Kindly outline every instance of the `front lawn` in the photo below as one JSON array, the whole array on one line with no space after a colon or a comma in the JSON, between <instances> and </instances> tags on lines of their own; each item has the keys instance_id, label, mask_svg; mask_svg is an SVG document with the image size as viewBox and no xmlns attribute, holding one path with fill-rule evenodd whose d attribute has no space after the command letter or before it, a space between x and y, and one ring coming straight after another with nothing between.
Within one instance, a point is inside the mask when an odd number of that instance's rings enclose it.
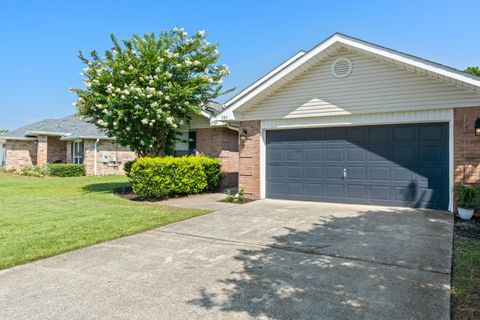
<instances>
[{"instance_id":1,"label":"front lawn","mask_svg":"<svg viewBox=\"0 0 480 320\"><path fill-rule=\"evenodd\" d=\"M452 318L455 320L480 319L480 219L478 218L471 221L466 221L456 220L455 224L453 260L452 271Z\"/></svg>"},{"instance_id":2,"label":"front lawn","mask_svg":"<svg viewBox=\"0 0 480 320\"><path fill-rule=\"evenodd\" d=\"M150 203L134 202L119 198L111 192L115 188L128 186L127 178L119 176L96 177L56 178L51 177L43 178L26 177L8 174L0 174L0 270L20 264L58 254L104 241L140 232L207 213L203 210L172 208Z\"/></svg>"}]
</instances>

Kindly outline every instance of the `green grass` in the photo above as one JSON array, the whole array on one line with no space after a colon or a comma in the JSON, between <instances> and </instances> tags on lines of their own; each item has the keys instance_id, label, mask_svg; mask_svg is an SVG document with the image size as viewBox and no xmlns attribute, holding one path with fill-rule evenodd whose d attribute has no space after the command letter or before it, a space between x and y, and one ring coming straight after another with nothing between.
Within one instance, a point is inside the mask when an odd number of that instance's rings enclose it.
<instances>
[{"instance_id":1,"label":"green grass","mask_svg":"<svg viewBox=\"0 0 480 320\"><path fill-rule=\"evenodd\" d=\"M207 213L205 210L171 208L152 203L134 202L117 197L111 192L114 188L128 186L127 178L119 176L98 177L54 178L37 178L20 176L9 174L0 174L0 269L55 255L97 243L140 232Z\"/></svg>"},{"instance_id":2,"label":"green grass","mask_svg":"<svg viewBox=\"0 0 480 320\"><path fill-rule=\"evenodd\" d=\"M480 319L480 240L474 240L464 241L455 239L454 244L454 253L452 279L452 287L453 303L452 316L454 320Z\"/></svg>"}]
</instances>

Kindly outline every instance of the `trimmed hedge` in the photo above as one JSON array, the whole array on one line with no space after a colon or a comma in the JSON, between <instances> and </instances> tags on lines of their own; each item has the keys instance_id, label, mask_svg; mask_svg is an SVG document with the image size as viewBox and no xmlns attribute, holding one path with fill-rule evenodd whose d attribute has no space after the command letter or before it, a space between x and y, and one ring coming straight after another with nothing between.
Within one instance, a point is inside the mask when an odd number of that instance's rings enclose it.
<instances>
[{"instance_id":1,"label":"trimmed hedge","mask_svg":"<svg viewBox=\"0 0 480 320\"><path fill-rule=\"evenodd\" d=\"M153 197L158 198L175 195L199 193L205 191L212 191L219 188L221 179L220 164L218 159L214 159L203 156L189 156L177 158L169 156L165 157L154 157L156 158L145 157L136 159L128 175L134 192L139 196L147 198Z\"/></svg>"},{"instance_id":2,"label":"trimmed hedge","mask_svg":"<svg viewBox=\"0 0 480 320\"><path fill-rule=\"evenodd\" d=\"M84 176L85 174L85 165L83 164L50 164L46 167L48 168L48 173L50 176L65 177L73 177Z\"/></svg>"},{"instance_id":3,"label":"trimmed hedge","mask_svg":"<svg viewBox=\"0 0 480 320\"><path fill-rule=\"evenodd\" d=\"M126 162L125 161L124 167L124 171L127 177L129 176L131 169L135 161L136 160L131 160Z\"/></svg>"}]
</instances>

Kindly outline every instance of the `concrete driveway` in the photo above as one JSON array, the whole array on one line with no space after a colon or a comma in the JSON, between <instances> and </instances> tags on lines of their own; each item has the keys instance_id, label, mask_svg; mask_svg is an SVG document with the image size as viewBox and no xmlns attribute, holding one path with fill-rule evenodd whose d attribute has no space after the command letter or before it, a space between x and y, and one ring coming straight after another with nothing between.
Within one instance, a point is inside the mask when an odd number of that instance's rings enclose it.
<instances>
[{"instance_id":1,"label":"concrete driveway","mask_svg":"<svg viewBox=\"0 0 480 320\"><path fill-rule=\"evenodd\" d=\"M0 272L0 319L372 319L449 319L451 249L453 220L450 214L432 211L353 205L340 205L270 200L262 200L224 210L136 235L123 238Z\"/></svg>"}]
</instances>

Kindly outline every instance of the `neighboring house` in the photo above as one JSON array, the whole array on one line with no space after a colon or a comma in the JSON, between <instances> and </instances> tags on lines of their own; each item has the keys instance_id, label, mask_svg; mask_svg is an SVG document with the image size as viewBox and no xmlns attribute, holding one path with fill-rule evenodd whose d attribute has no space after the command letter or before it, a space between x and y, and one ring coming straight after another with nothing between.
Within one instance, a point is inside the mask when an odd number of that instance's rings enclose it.
<instances>
[{"instance_id":1,"label":"neighboring house","mask_svg":"<svg viewBox=\"0 0 480 320\"><path fill-rule=\"evenodd\" d=\"M239 166L239 183L244 186L246 196L254 199L269 198L435 208L445 210L453 210L453 186L464 183L471 184L480 182L480 136L476 135L475 125L480 116L480 78L448 67L340 34L335 34L308 52L300 52L228 101L224 110L215 118L224 123L238 123L240 131Z\"/></svg>"},{"instance_id":2,"label":"neighboring house","mask_svg":"<svg viewBox=\"0 0 480 320\"><path fill-rule=\"evenodd\" d=\"M95 125L88 123L80 117L73 115L59 119L46 119L8 132L0 137L4 142L6 151L4 162L6 168L20 170L25 166L34 165L44 165L50 163L66 163L85 164L86 175L100 175L123 174L123 166L125 162L135 158L135 153L128 149L117 144L114 139L109 137L103 132L97 129Z\"/></svg>"}]
</instances>

